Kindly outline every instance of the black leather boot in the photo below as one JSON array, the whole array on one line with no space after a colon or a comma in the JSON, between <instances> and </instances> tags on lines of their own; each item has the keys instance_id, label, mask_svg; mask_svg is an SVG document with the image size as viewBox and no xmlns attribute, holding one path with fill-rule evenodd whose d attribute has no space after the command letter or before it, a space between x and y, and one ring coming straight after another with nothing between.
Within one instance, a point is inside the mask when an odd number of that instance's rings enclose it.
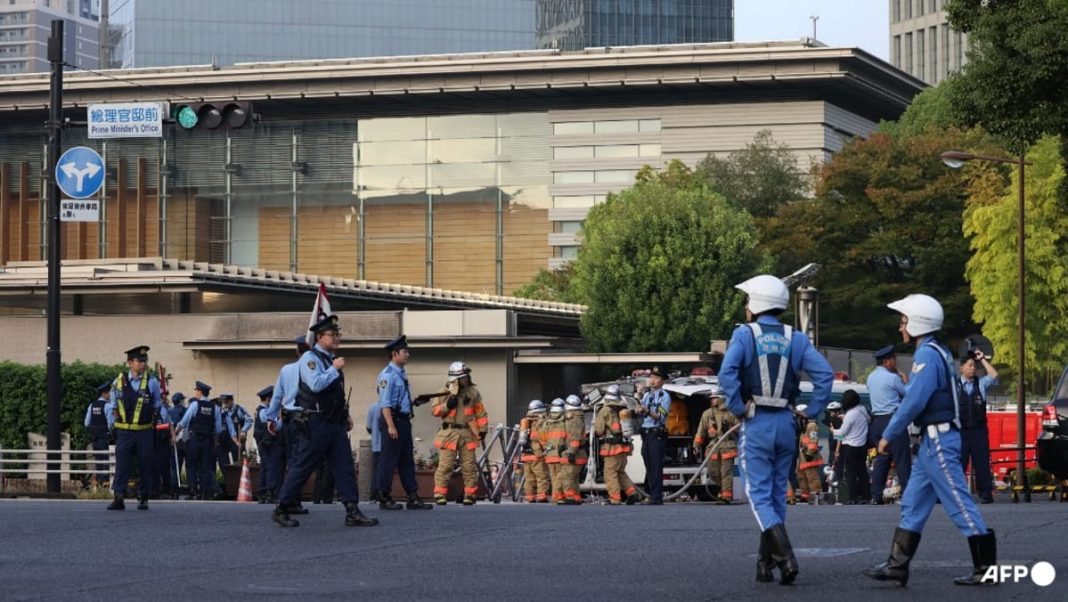
<instances>
[{"instance_id":1,"label":"black leather boot","mask_svg":"<svg viewBox=\"0 0 1068 602\"><path fill-rule=\"evenodd\" d=\"M766 583L774 582L774 576L772 568L772 562L767 541L768 540L766 532L761 532L757 564L756 581Z\"/></svg>"},{"instance_id":2,"label":"black leather boot","mask_svg":"<svg viewBox=\"0 0 1068 602\"><path fill-rule=\"evenodd\" d=\"M410 496L406 504L406 508L410 510L428 510L432 509L432 505L423 502L416 496Z\"/></svg>"},{"instance_id":3,"label":"black leather boot","mask_svg":"<svg viewBox=\"0 0 1068 602\"><path fill-rule=\"evenodd\" d=\"M374 526L379 523L378 519L369 517L363 514L360 510L357 503L349 502L345 504L346 511L345 522L345 526Z\"/></svg>"},{"instance_id":4,"label":"black leather boot","mask_svg":"<svg viewBox=\"0 0 1068 602\"><path fill-rule=\"evenodd\" d=\"M996 538L993 530L988 530L986 534L968 537L968 542L974 567L971 575L955 579L954 583L958 585L988 585L997 583L993 581L985 583L981 580L989 567L996 564Z\"/></svg>"},{"instance_id":5,"label":"black leather boot","mask_svg":"<svg viewBox=\"0 0 1068 602\"><path fill-rule=\"evenodd\" d=\"M864 570L863 574L872 579L880 581L896 581L900 586L905 586L909 578L909 564L917 549L921 538L920 533L900 528L897 528L894 534L890 554L887 561Z\"/></svg>"},{"instance_id":6,"label":"black leather boot","mask_svg":"<svg viewBox=\"0 0 1068 602\"><path fill-rule=\"evenodd\" d=\"M148 510L149 506L148 505L148 496L140 496L137 508L139 510Z\"/></svg>"},{"instance_id":7,"label":"black leather boot","mask_svg":"<svg viewBox=\"0 0 1068 602\"><path fill-rule=\"evenodd\" d=\"M309 510L301 505L300 501L289 504L286 509L287 514L294 515L302 515L309 514Z\"/></svg>"},{"instance_id":8,"label":"black leather boot","mask_svg":"<svg viewBox=\"0 0 1068 602\"><path fill-rule=\"evenodd\" d=\"M391 497L387 495L383 495L379 500L379 508L382 510L400 510L404 507L399 503L393 501Z\"/></svg>"},{"instance_id":9,"label":"black leather boot","mask_svg":"<svg viewBox=\"0 0 1068 602\"><path fill-rule=\"evenodd\" d=\"M272 515L272 520L283 527L298 527L300 522L290 517L286 507L281 504L279 504L275 509Z\"/></svg>"},{"instance_id":10,"label":"black leather boot","mask_svg":"<svg viewBox=\"0 0 1068 602\"><path fill-rule=\"evenodd\" d=\"M107 510L116 510L121 511L125 509L124 497L120 495L115 495L113 501L107 508Z\"/></svg>"},{"instance_id":11,"label":"black leather boot","mask_svg":"<svg viewBox=\"0 0 1068 602\"><path fill-rule=\"evenodd\" d=\"M773 565L778 567L780 572L780 584L787 585L794 583L799 572L798 564L794 555L785 526L781 523L765 531L768 540L767 545Z\"/></svg>"}]
</instances>

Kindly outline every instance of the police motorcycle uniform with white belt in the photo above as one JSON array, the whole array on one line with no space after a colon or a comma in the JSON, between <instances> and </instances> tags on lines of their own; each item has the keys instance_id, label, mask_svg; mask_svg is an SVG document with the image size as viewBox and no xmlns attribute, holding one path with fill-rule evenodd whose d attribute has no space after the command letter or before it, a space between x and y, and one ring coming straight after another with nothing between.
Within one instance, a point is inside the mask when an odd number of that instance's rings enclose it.
<instances>
[{"instance_id":1,"label":"police motorcycle uniform with white belt","mask_svg":"<svg viewBox=\"0 0 1068 602\"><path fill-rule=\"evenodd\" d=\"M829 402L834 373L826 359L816 351L804 334L782 324L776 317L788 308L789 291L783 282L774 276L760 275L735 286L748 295L746 310L748 323L735 328L718 376L730 411L743 420L738 444L741 470L745 478L746 495L761 531L756 580L762 582L772 582L774 567L780 570L780 583L788 585L796 579L799 569L785 528L787 487L797 448L798 424L794 403L799 393L799 373L804 370L813 381L813 397L804 414L805 418L818 415Z\"/></svg>"},{"instance_id":2,"label":"police motorcycle uniform with white belt","mask_svg":"<svg viewBox=\"0 0 1068 602\"><path fill-rule=\"evenodd\" d=\"M953 523L967 539L973 562L973 574L954 580L957 585L980 585L987 568L997 562L995 533L987 527L968 490L960 460L961 444L959 413L963 398L958 386L955 363L950 352L935 338L943 323L943 309L937 300L926 295L914 294L887 305L902 316L900 330L904 342L916 342L912 371L904 399L885 430L878 446L879 453L886 454L891 441L905 433L909 425L914 423L921 431L921 440L908 486L903 494L900 523L894 534L888 560L864 571L865 575L878 581L893 581L903 586L909 580L909 565L917 550L923 528L938 500Z\"/></svg>"}]
</instances>

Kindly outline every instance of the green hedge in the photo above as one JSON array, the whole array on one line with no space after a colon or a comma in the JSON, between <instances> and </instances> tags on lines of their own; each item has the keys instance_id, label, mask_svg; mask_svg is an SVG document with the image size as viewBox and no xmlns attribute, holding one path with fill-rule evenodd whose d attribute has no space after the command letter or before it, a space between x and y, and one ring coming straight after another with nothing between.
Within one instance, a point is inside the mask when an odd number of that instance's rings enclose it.
<instances>
[{"instance_id":1,"label":"green hedge","mask_svg":"<svg viewBox=\"0 0 1068 602\"><path fill-rule=\"evenodd\" d=\"M0 446L12 449L24 449L27 445L26 435L30 432L45 434L47 430L46 369L45 365L23 365L10 362L0 362ZM70 433L72 449L84 449L91 443L84 425L84 417L88 404L97 398L97 386L110 379L114 379L126 366L120 365L87 364L77 362L62 366L62 380L61 431Z\"/></svg>"}]
</instances>

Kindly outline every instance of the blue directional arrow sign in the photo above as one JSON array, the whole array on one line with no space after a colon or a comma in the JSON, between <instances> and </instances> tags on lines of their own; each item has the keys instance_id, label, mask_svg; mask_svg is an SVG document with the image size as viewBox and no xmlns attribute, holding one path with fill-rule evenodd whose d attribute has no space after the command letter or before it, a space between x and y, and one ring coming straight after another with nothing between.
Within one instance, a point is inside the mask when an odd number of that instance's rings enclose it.
<instances>
[{"instance_id":1,"label":"blue directional arrow sign","mask_svg":"<svg viewBox=\"0 0 1068 602\"><path fill-rule=\"evenodd\" d=\"M79 146L71 148L62 154L57 164L55 174L56 180L61 191L70 198L79 199L89 198L97 193L103 185L106 171L101 157L94 149Z\"/></svg>"}]
</instances>

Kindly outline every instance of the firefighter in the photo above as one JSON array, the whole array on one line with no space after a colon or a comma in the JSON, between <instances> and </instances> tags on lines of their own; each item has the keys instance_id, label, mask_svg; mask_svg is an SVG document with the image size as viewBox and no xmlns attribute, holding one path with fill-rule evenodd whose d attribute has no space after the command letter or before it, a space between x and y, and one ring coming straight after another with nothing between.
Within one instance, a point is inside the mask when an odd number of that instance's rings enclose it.
<instances>
[{"instance_id":1,"label":"firefighter","mask_svg":"<svg viewBox=\"0 0 1068 602\"><path fill-rule=\"evenodd\" d=\"M462 503L466 506L475 505L478 488L478 468L476 462L476 451L479 442L485 437L488 427L488 419L479 392L470 379L470 369L462 362L454 362L449 366L446 387L449 395L437 398L430 413L442 420L441 428L437 433L434 444L439 451L439 458L435 478L434 496L437 505L446 505L448 486L458 455L460 460L464 486Z\"/></svg>"},{"instance_id":2,"label":"firefighter","mask_svg":"<svg viewBox=\"0 0 1068 602\"><path fill-rule=\"evenodd\" d=\"M566 435L566 441L565 448L562 453L559 469L562 473L561 481L563 488L563 502L557 502L566 505L581 505L582 499L579 490L579 483L581 472L588 460L588 441L582 402L579 396L571 394L565 399L564 431Z\"/></svg>"},{"instance_id":3,"label":"firefighter","mask_svg":"<svg viewBox=\"0 0 1068 602\"><path fill-rule=\"evenodd\" d=\"M545 459L545 446L542 442L540 433L546 414L546 407L542 401L535 399L529 403L527 416L521 420L521 441L524 445L521 458L524 464L524 486L526 501L530 503L547 503L549 492L549 479L548 470Z\"/></svg>"},{"instance_id":4,"label":"firefighter","mask_svg":"<svg viewBox=\"0 0 1068 602\"><path fill-rule=\"evenodd\" d=\"M540 422L539 437L545 447L545 453L544 457L549 471L553 502L560 504L564 501L561 464L563 454L562 450L566 448L567 433L564 429L564 399L556 398L551 402L548 416Z\"/></svg>"},{"instance_id":5,"label":"firefighter","mask_svg":"<svg viewBox=\"0 0 1068 602\"><path fill-rule=\"evenodd\" d=\"M600 455L603 460L604 480L609 497L609 505L620 505L624 500L628 506L640 500L636 487L626 472L628 457L633 451L631 440L633 429L630 413L622 399L618 385L610 385L606 392L604 404L599 411L594 423L594 433L600 440Z\"/></svg>"},{"instance_id":6,"label":"firefighter","mask_svg":"<svg viewBox=\"0 0 1068 602\"><path fill-rule=\"evenodd\" d=\"M822 487L820 476L823 464L819 444L819 426L814 418L808 418L804 423L802 429L799 448L800 458L797 475L801 500L812 504L817 504ZM808 407L803 404L796 407L798 411L804 413Z\"/></svg>"},{"instance_id":7,"label":"firefighter","mask_svg":"<svg viewBox=\"0 0 1068 602\"><path fill-rule=\"evenodd\" d=\"M716 501L727 506L733 502L733 470L737 452L736 433L725 434L738 423L738 419L725 407L723 390L717 385L713 385L710 394L711 407L702 414L697 432L694 438L694 449L699 455L704 454L709 456L707 468L709 478L719 484L720 491ZM713 450L713 446L722 436L723 440L717 449Z\"/></svg>"}]
</instances>

